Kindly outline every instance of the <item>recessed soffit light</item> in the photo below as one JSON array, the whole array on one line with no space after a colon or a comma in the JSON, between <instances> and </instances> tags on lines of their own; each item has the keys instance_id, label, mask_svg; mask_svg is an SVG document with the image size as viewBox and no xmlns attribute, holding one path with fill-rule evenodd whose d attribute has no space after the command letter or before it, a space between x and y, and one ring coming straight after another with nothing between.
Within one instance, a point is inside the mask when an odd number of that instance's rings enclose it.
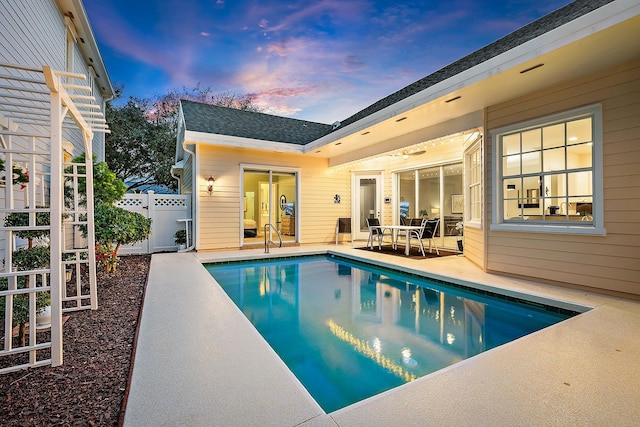
<instances>
[{"instance_id":1,"label":"recessed soffit light","mask_svg":"<svg viewBox=\"0 0 640 427\"><path fill-rule=\"evenodd\" d=\"M535 65L520 71L520 74L523 74L538 68L542 67L544 64L545 63L540 63Z\"/></svg>"}]
</instances>

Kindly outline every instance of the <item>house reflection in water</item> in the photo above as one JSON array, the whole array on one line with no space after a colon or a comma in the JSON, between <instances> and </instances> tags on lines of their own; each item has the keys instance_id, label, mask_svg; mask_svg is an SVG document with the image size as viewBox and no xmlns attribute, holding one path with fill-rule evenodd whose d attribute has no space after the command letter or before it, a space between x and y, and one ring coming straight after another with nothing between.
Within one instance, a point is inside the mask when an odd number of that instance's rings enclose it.
<instances>
[{"instance_id":1,"label":"house reflection in water","mask_svg":"<svg viewBox=\"0 0 640 427\"><path fill-rule=\"evenodd\" d=\"M418 378L509 341L569 317L533 307L511 304L507 301L475 293L469 290L400 273L326 257L305 258L207 267L211 274L323 408L328 412Z\"/></svg>"}]
</instances>

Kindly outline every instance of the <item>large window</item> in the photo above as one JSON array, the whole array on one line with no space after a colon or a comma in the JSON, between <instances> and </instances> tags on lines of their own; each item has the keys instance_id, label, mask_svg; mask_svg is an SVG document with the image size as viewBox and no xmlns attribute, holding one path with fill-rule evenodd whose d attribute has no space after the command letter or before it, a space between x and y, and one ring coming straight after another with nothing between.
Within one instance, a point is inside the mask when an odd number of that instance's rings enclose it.
<instances>
[{"instance_id":1,"label":"large window","mask_svg":"<svg viewBox=\"0 0 640 427\"><path fill-rule=\"evenodd\" d=\"M602 228L601 161L601 110L599 106L592 106L547 118L497 130L493 134L493 147L495 154L495 203L493 228L523 228L531 231L537 227L541 231L589 233Z\"/></svg>"},{"instance_id":2,"label":"large window","mask_svg":"<svg viewBox=\"0 0 640 427\"><path fill-rule=\"evenodd\" d=\"M463 187L462 162L409 170L396 173L398 202L399 209L394 220L399 223L401 217L412 218L420 218L441 219L436 235L440 239L438 245L442 247L455 247L458 233L457 224L462 221L464 208Z\"/></svg>"}]
</instances>

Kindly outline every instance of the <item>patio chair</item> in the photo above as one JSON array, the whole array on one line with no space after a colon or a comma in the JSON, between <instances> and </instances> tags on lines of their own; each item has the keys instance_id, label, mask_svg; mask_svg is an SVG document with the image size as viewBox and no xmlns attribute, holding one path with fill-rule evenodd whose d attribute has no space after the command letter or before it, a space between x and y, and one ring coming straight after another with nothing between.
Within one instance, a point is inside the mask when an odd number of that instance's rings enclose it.
<instances>
[{"instance_id":1,"label":"patio chair","mask_svg":"<svg viewBox=\"0 0 640 427\"><path fill-rule=\"evenodd\" d=\"M410 231L408 235L409 240L414 239L418 241L422 255L425 256L423 240L428 238L429 244L429 252L432 253L432 248L431 246L433 242L437 255L439 255L439 250L436 242L434 238L436 235L440 220L439 218L430 220L425 218L421 220L419 218L421 230ZM415 223L411 225L419 225Z\"/></svg>"},{"instance_id":2,"label":"patio chair","mask_svg":"<svg viewBox=\"0 0 640 427\"><path fill-rule=\"evenodd\" d=\"M337 246L339 242L338 240L339 234L350 234L351 236L351 243L353 247L353 236L351 228L351 218L338 218L336 228L336 244Z\"/></svg>"},{"instance_id":3,"label":"patio chair","mask_svg":"<svg viewBox=\"0 0 640 427\"><path fill-rule=\"evenodd\" d=\"M404 216L400 216L400 225L404 226L408 226L412 225L412 219L408 217ZM406 233L407 232L403 230L399 230L397 231L396 242L396 246L398 241L402 238L402 239L406 239L407 238ZM396 247L393 248L396 249Z\"/></svg>"},{"instance_id":4,"label":"patio chair","mask_svg":"<svg viewBox=\"0 0 640 427\"><path fill-rule=\"evenodd\" d=\"M366 218L368 229L369 227L369 236L367 246L371 249L373 249L373 240L376 239L378 240L378 244L379 250L381 250L384 236L391 236L393 241L393 235L389 233L385 233L383 229L380 225L379 219L375 218Z\"/></svg>"}]
</instances>

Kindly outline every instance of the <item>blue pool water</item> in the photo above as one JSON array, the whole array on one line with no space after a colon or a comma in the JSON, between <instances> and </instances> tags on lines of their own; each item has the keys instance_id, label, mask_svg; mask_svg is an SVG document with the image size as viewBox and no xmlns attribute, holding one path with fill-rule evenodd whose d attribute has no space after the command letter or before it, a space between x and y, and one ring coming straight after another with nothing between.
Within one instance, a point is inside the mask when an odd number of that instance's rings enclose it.
<instances>
[{"instance_id":1,"label":"blue pool water","mask_svg":"<svg viewBox=\"0 0 640 427\"><path fill-rule=\"evenodd\" d=\"M326 412L330 412L390 389L570 317L574 313L511 301L503 297L485 295L469 289L339 258L321 256L223 264L207 264L207 269Z\"/></svg>"}]
</instances>

